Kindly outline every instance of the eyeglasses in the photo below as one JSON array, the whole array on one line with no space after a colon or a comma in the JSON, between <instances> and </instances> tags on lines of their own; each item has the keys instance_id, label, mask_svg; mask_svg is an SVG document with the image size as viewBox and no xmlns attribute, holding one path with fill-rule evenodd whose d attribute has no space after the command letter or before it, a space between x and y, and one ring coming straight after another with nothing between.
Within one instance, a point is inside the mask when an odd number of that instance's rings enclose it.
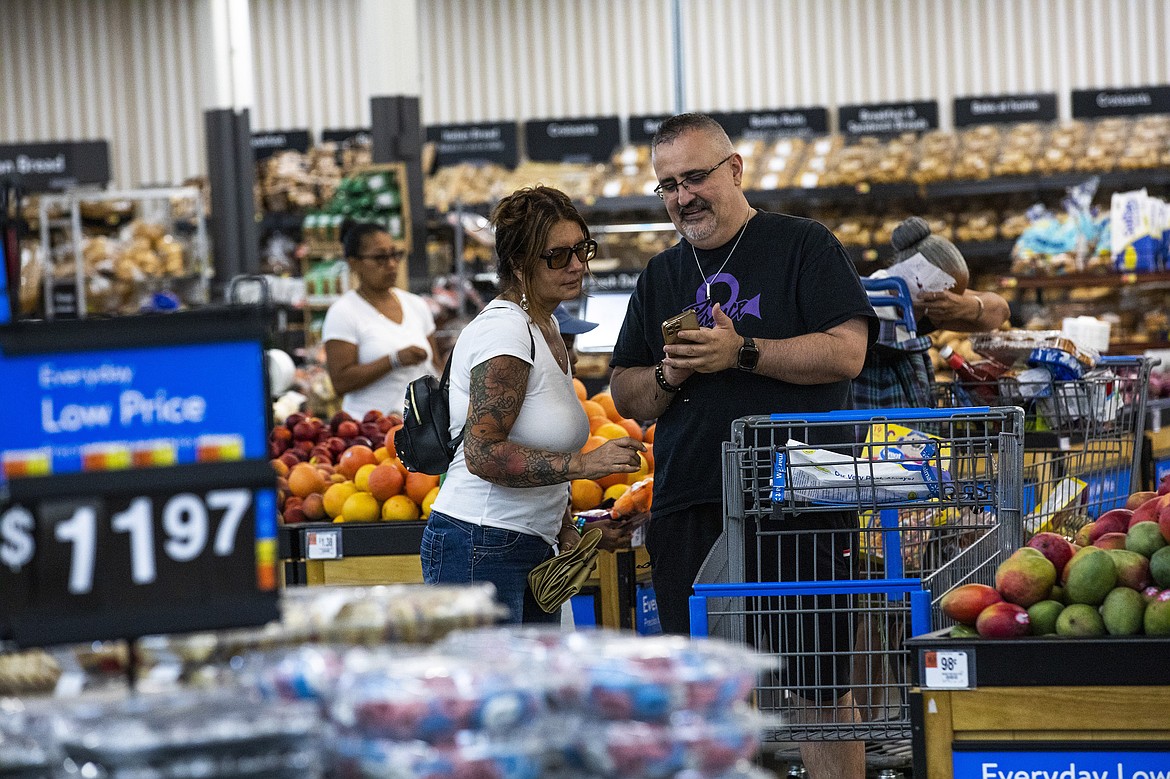
<instances>
[{"instance_id":1,"label":"eyeglasses","mask_svg":"<svg viewBox=\"0 0 1170 779\"><path fill-rule=\"evenodd\" d=\"M385 265L393 261L399 261L405 256L406 252L402 250L393 250L393 251L374 254L362 255L358 255L359 259L372 261L372 262Z\"/></svg>"},{"instance_id":2,"label":"eyeglasses","mask_svg":"<svg viewBox=\"0 0 1170 779\"><path fill-rule=\"evenodd\" d=\"M596 241L591 239L586 239L571 247L558 247L550 250L541 255L550 270L557 270L565 268L570 262L570 258L574 255L584 264L592 260L597 254L598 245Z\"/></svg>"},{"instance_id":3,"label":"eyeglasses","mask_svg":"<svg viewBox=\"0 0 1170 779\"><path fill-rule=\"evenodd\" d=\"M704 171L693 172L685 176L679 181L669 180L660 183L653 191L661 199L665 199L666 195L675 195L681 185L689 192L693 192L697 188L703 185L711 173L733 157L734 152L710 168Z\"/></svg>"}]
</instances>

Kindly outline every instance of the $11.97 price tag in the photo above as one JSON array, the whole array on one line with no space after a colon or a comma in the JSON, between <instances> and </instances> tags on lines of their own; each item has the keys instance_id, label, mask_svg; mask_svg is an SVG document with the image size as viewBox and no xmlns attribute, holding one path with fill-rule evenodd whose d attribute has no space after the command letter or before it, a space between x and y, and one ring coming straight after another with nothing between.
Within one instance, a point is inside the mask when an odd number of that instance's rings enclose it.
<instances>
[{"instance_id":1,"label":"$11.97 price tag","mask_svg":"<svg viewBox=\"0 0 1170 779\"><path fill-rule=\"evenodd\" d=\"M259 601L275 601L275 496L271 487L227 486L200 489L196 479L187 479L183 489L107 490L100 495L68 494L35 498L14 496L14 502L0 508L0 587L6 594L3 607L19 644L122 637L263 622L275 616L275 608L263 607L251 620L242 614Z\"/></svg>"}]
</instances>

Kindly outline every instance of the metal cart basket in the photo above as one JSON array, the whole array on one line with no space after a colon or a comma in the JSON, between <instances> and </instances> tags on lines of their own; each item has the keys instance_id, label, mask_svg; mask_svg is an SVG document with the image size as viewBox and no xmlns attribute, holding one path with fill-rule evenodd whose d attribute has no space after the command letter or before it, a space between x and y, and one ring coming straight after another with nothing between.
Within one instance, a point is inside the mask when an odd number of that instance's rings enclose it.
<instances>
[{"instance_id":1,"label":"metal cart basket","mask_svg":"<svg viewBox=\"0 0 1170 779\"><path fill-rule=\"evenodd\" d=\"M943 627L938 602L948 590L968 582L992 583L998 561L1013 551L1019 540L1023 417L1020 408L912 409L746 417L735 421L723 452L725 531L703 567L691 603L692 633L749 643L776 661L757 689L757 705L783 723L766 734L766 741L908 741L910 732L907 637Z\"/></svg>"},{"instance_id":2,"label":"metal cart basket","mask_svg":"<svg viewBox=\"0 0 1170 779\"><path fill-rule=\"evenodd\" d=\"M1141 449L1149 375L1155 361L1141 356L1102 357L1095 368L1077 379L1029 381L1013 378L987 383L937 383L936 396L940 407L965 406L974 398L995 406L1020 406L1025 412L1023 503L1025 537L1043 531L1055 531L1072 538L1081 527L1110 509L1124 506L1129 493L1141 489Z\"/></svg>"}]
</instances>

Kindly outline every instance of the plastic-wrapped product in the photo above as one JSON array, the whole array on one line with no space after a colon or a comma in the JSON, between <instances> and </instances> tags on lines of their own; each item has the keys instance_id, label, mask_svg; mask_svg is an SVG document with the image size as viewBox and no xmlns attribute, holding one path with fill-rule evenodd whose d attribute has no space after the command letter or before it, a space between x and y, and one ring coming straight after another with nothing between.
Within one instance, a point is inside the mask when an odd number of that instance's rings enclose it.
<instances>
[{"instance_id":1,"label":"plastic-wrapped product","mask_svg":"<svg viewBox=\"0 0 1170 779\"><path fill-rule=\"evenodd\" d=\"M330 710L331 718L340 727L373 739L418 740L434 744L452 744L461 731L509 732L544 713L545 676L539 668L522 669L501 667L475 659L432 653L371 663L365 669L343 675Z\"/></svg>"},{"instance_id":2,"label":"plastic-wrapped product","mask_svg":"<svg viewBox=\"0 0 1170 779\"><path fill-rule=\"evenodd\" d=\"M49 741L40 730L36 721L18 700L0 700L0 777L7 779L48 779L52 776L51 767L55 757Z\"/></svg>"},{"instance_id":3,"label":"plastic-wrapped product","mask_svg":"<svg viewBox=\"0 0 1170 779\"><path fill-rule=\"evenodd\" d=\"M455 742L439 746L417 741L404 742L371 738L351 732L341 732L331 745L334 774L341 779L538 779L543 776L546 757L557 741L550 732L542 737L532 734L506 738L494 738L479 734L469 734Z\"/></svg>"}]
</instances>

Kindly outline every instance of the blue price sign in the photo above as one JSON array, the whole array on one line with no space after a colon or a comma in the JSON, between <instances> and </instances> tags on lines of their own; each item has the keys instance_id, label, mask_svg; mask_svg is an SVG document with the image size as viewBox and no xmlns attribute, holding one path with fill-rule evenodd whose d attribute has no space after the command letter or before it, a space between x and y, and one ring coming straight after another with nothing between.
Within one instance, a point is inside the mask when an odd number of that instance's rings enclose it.
<instances>
[{"instance_id":1,"label":"blue price sign","mask_svg":"<svg viewBox=\"0 0 1170 779\"><path fill-rule=\"evenodd\" d=\"M1082 477L1087 483L1087 504L1090 514L1095 518L1107 511L1124 506L1130 493L1131 477L1131 470L1127 468L1117 471L1092 472Z\"/></svg>"},{"instance_id":2,"label":"blue price sign","mask_svg":"<svg viewBox=\"0 0 1170 779\"><path fill-rule=\"evenodd\" d=\"M246 341L24 355L0 355L0 376L11 393L7 402L7 422L0 431L0 457L5 477L11 478L247 459L266 458L263 352L259 342Z\"/></svg>"},{"instance_id":3,"label":"blue price sign","mask_svg":"<svg viewBox=\"0 0 1170 779\"><path fill-rule=\"evenodd\" d=\"M1008 779L1045 777L1052 779L1170 779L1170 752L1113 749L1106 751L970 751L956 751L953 757L954 779Z\"/></svg>"}]
</instances>

